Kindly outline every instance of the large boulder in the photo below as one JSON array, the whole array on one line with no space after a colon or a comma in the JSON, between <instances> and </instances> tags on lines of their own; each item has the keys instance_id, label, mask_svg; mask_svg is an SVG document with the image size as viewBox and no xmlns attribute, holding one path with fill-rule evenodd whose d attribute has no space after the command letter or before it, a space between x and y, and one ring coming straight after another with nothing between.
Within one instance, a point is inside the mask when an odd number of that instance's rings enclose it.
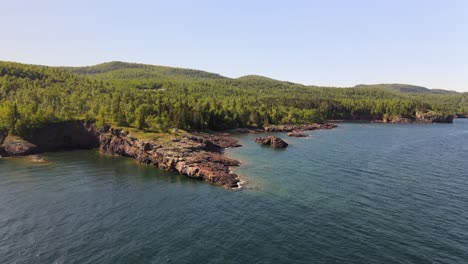
<instances>
[{"instance_id":1,"label":"large boulder","mask_svg":"<svg viewBox=\"0 0 468 264\"><path fill-rule=\"evenodd\" d=\"M4 155L9 156L22 156L34 154L38 153L39 150L37 146L25 140L18 137L12 136L7 136L4 140L3 145L3 149Z\"/></svg>"},{"instance_id":2,"label":"large boulder","mask_svg":"<svg viewBox=\"0 0 468 264\"><path fill-rule=\"evenodd\" d=\"M268 145L273 147L274 148L286 148L288 145L288 143L287 143L280 138L274 136L271 136L267 137L257 137L255 140L255 142L263 145Z\"/></svg>"}]
</instances>

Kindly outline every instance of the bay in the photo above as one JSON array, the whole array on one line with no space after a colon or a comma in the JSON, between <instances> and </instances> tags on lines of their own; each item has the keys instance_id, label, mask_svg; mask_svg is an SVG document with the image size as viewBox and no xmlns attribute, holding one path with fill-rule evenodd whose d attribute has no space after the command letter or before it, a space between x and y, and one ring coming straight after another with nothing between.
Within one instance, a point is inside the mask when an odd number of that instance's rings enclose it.
<instances>
[{"instance_id":1,"label":"bay","mask_svg":"<svg viewBox=\"0 0 468 264\"><path fill-rule=\"evenodd\" d=\"M291 144L287 149L277 150L255 144L252 140L260 134L236 135L243 147L228 150L226 154L242 161L242 166L234 169L246 182L240 191L231 191L137 163L130 159L103 155L93 151L76 151L44 154L48 163L32 163L20 158L0 159L0 263L465 263L468 258L468 135L468 120L457 119L454 124L411 125L367 124L341 124L334 130L310 131L308 138L288 138L284 133L275 133Z\"/></svg>"}]
</instances>

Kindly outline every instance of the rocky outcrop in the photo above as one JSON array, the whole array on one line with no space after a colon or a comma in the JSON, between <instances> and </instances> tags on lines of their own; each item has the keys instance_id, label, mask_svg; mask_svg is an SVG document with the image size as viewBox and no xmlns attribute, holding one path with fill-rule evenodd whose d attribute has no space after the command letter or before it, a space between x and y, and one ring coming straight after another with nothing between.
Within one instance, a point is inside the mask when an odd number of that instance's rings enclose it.
<instances>
[{"instance_id":1,"label":"rocky outcrop","mask_svg":"<svg viewBox=\"0 0 468 264\"><path fill-rule=\"evenodd\" d=\"M453 120L454 116L452 115L441 114L433 111L424 112L422 111L417 111L415 115L415 116L408 117L404 117L396 115L397 116L392 116L384 115L383 118L383 123L407 124L414 123L453 123Z\"/></svg>"},{"instance_id":2,"label":"rocky outcrop","mask_svg":"<svg viewBox=\"0 0 468 264\"><path fill-rule=\"evenodd\" d=\"M78 122L66 122L58 124L53 124L37 129L31 133L27 140L7 135L0 131L0 156L22 156L35 154L47 151L100 148L100 152L133 158L144 164L149 164L162 169L182 174L195 179L203 180L207 182L232 188L238 187L239 177L230 170L230 166L240 166L238 161L224 157L222 153L224 148L240 146L236 140L229 137L204 134L193 135L189 134L180 138L175 137L169 140L144 140L132 137L130 133L124 130L107 127L104 131L98 131L94 123ZM42 161L42 158L33 158L32 161Z\"/></svg>"},{"instance_id":3,"label":"rocky outcrop","mask_svg":"<svg viewBox=\"0 0 468 264\"><path fill-rule=\"evenodd\" d=\"M257 137L255 140L255 142L263 145L268 145L273 147L274 148L285 148L289 145L287 143L280 138L274 136L270 136L268 137Z\"/></svg>"},{"instance_id":4,"label":"rocky outcrop","mask_svg":"<svg viewBox=\"0 0 468 264\"><path fill-rule=\"evenodd\" d=\"M425 112L418 111L417 113L416 111L416 122L421 123L453 123L453 119L454 117L453 115L443 114L438 113L433 111Z\"/></svg>"},{"instance_id":5,"label":"rocky outcrop","mask_svg":"<svg viewBox=\"0 0 468 264\"><path fill-rule=\"evenodd\" d=\"M264 132L292 132L296 130L308 130L327 129L331 129L337 127L337 125L333 123L326 123L324 124L316 124L296 125L282 125L268 126L264 128Z\"/></svg>"},{"instance_id":6,"label":"rocky outcrop","mask_svg":"<svg viewBox=\"0 0 468 264\"><path fill-rule=\"evenodd\" d=\"M21 138L13 136L8 136L4 139L3 143L2 148L0 151L2 156L22 156L35 154L39 152L39 150L37 146Z\"/></svg>"},{"instance_id":7,"label":"rocky outcrop","mask_svg":"<svg viewBox=\"0 0 468 264\"><path fill-rule=\"evenodd\" d=\"M306 133L305 135L303 131L301 131L295 130L286 134L290 137L308 137L308 136Z\"/></svg>"},{"instance_id":8,"label":"rocky outcrop","mask_svg":"<svg viewBox=\"0 0 468 264\"><path fill-rule=\"evenodd\" d=\"M240 162L224 157L222 154L223 147L207 139L200 136L185 136L181 138L175 138L171 141L164 144L154 140L140 140L118 130L111 129L109 133L104 133L99 136L100 147L100 151L110 154L131 157L137 160L141 163L148 164L166 170L179 173L195 179L203 180L213 184L220 185L230 188L238 187L239 177L230 170L230 166L239 166ZM227 145L223 139L217 139L217 141Z\"/></svg>"}]
</instances>

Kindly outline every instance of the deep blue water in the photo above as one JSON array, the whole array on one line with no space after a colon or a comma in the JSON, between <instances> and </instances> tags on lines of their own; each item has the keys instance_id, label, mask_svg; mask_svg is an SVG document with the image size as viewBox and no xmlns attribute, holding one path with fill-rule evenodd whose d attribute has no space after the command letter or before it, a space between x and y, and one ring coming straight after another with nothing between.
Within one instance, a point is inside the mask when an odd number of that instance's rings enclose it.
<instances>
[{"instance_id":1,"label":"deep blue water","mask_svg":"<svg viewBox=\"0 0 468 264\"><path fill-rule=\"evenodd\" d=\"M468 263L468 120L456 120L454 124L420 125L342 124L335 130L307 132L312 136L307 138L289 138L283 134L276 134L291 143L286 150L275 150L252 143L257 134L237 135L244 147L230 150L227 154L244 162L236 171L248 182L241 191L230 191L150 167L139 165L130 159L101 155L94 151L81 151L46 154L47 164L33 164L21 159L0 159L0 263L279 263Z\"/></svg>"}]
</instances>

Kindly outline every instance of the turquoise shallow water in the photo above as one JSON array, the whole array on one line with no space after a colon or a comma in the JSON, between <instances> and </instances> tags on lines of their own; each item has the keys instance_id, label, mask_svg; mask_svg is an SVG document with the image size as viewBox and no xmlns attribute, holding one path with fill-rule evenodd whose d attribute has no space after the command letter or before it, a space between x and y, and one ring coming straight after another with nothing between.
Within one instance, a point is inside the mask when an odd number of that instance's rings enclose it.
<instances>
[{"instance_id":1,"label":"turquoise shallow water","mask_svg":"<svg viewBox=\"0 0 468 264\"><path fill-rule=\"evenodd\" d=\"M0 263L468 263L468 120L456 120L455 124L418 125L342 124L335 130L310 132L310 138L290 138L277 133L291 144L286 150L276 150L253 143L254 134L237 135L244 147L228 150L228 154L243 161L242 167L235 169L248 182L242 191L231 191L137 164L131 159L105 156L93 151L79 151L47 154L48 164L30 164L21 159L0 159Z\"/></svg>"}]
</instances>

